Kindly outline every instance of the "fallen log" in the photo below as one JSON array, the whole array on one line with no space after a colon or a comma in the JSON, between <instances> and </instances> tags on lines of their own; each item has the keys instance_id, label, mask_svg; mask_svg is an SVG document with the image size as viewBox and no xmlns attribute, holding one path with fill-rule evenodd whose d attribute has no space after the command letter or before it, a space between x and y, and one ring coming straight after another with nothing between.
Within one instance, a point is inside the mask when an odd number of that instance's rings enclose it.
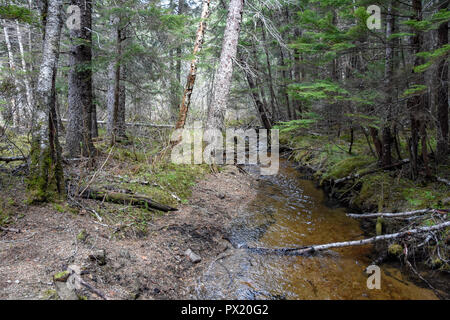
<instances>
[{"instance_id":1,"label":"fallen log","mask_svg":"<svg viewBox=\"0 0 450 320\"><path fill-rule=\"evenodd\" d=\"M349 180L357 179L370 174L385 170L391 169L409 163L410 161L409 159L406 159L394 164L380 168L378 168L364 172L357 174L350 175L339 179L334 180L334 184L339 184L345 182Z\"/></svg>"},{"instance_id":2,"label":"fallen log","mask_svg":"<svg viewBox=\"0 0 450 320\"><path fill-rule=\"evenodd\" d=\"M440 183L448 184L446 185L450 186L450 181L446 179L440 177L436 177L437 181L442 182Z\"/></svg>"},{"instance_id":3,"label":"fallen log","mask_svg":"<svg viewBox=\"0 0 450 320\"><path fill-rule=\"evenodd\" d=\"M0 161L8 163L10 162L23 161L27 161L28 159L27 157L19 156L17 157L0 157Z\"/></svg>"},{"instance_id":4,"label":"fallen log","mask_svg":"<svg viewBox=\"0 0 450 320\"><path fill-rule=\"evenodd\" d=\"M446 210L426 209L423 209L419 210L405 212L391 213L374 213L360 214L350 213L346 215L353 218L367 218L386 217L394 217L394 218L398 217L411 216L419 214L430 213L445 213L448 211Z\"/></svg>"},{"instance_id":5,"label":"fallen log","mask_svg":"<svg viewBox=\"0 0 450 320\"><path fill-rule=\"evenodd\" d=\"M165 212L173 211L177 211L178 209L158 203L151 199L143 195L135 194L130 194L112 191L107 190L103 190L92 188L86 188L79 196L83 198L97 200L103 200L109 202L123 204L127 204L148 209L154 209Z\"/></svg>"},{"instance_id":6,"label":"fallen log","mask_svg":"<svg viewBox=\"0 0 450 320\"><path fill-rule=\"evenodd\" d=\"M126 126L131 127L146 127L165 128L175 128L175 126L171 124L157 124L149 123L137 122L135 123L126 123ZM108 123L105 121L97 121L97 124L105 125ZM68 120L66 119L61 119L62 122L68 122Z\"/></svg>"},{"instance_id":7,"label":"fallen log","mask_svg":"<svg viewBox=\"0 0 450 320\"><path fill-rule=\"evenodd\" d=\"M21 233L21 230L20 229L10 228L0 227L1 232L2 231L9 232L17 233Z\"/></svg>"},{"instance_id":8,"label":"fallen log","mask_svg":"<svg viewBox=\"0 0 450 320\"><path fill-rule=\"evenodd\" d=\"M307 246L296 248L274 248L250 247L244 246L240 248L249 250L256 253L264 254L293 255L297 256L302 255L313 254L314 252L328 250L328 249L345 247L354 246L358 246L370 244L380 241L398 238L405 236L423 233L437 230L445 228L450 226L450 221L446 222L429 227L420 227L396 233L377 236L370 238L352 241L331 243L319 245L315 245Z\"/></svg>"}]
</instances>

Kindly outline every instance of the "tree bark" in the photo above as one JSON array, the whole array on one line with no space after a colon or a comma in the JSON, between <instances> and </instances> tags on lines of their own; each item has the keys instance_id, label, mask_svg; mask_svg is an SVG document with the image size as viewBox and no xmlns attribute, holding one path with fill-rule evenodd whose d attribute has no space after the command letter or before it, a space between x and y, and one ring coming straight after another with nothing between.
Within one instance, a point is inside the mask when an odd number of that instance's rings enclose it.
<instances>
[{"instance_id":1,"label":"tree bark","mask_svg":"<svg viewBox=\"0 0 450 320\"><path fill-rule=\"evenodd\" d=\"M393 93L393 83L394 51L393 40L390 38L394 30L395 17L393 14L392 2L390 2L388 6L388 13L386 21L386 40L385 63L385 87L387 99L386 100L386 106L387 110L383 113L382 130L382 146L381 165L384 167L389 166L392 162L392 156L391 148L393 139L391 132L392 111Z\"/></svg>"},{"instance_id":2,"label":"tree bark","mask_svg":"<svg viewBox=\"0 0 450 320\"><path fill-rule=\"evenodd\" d=\"M112 29L111 38L114 39L115 44L113 56L114 56L109 65L108 72L108 79L109 81L107 97L107 102L108 120L107 131L111 138L111 144L115 144L118 131L117 125L119 108L120 86L120 75L121 41L120 18L112 15L110 22Z\"/></svg>"},{"instance_id":3,"label":"tree bark","mask_svg":"<svg viewBox=\"0 0 450 320\"><path fill-rule=\"evenodd\" d=\"M37 87L36 112L35 122L32 130L33 138L31 153L30 176L28 184L32 201L46 201L49 197L51 193L55 191L62 195L64 191L63 183L64 183L59 142L58 139L58 127L56 123L55 113L55 81L59 56L59 51L62 22L61 16L62 6L62 0L48 0L47 10L44 11L45 17L45 30L43 48L42 62L40 67L38 83Z\"/></svg>"},{"instance_id":4,"label":"tree bark","mask_svg":"<svg viewBox=\"0 0 450 320\"><path fill-rule=\"evenodd\" d=\"M179 113L178 120L176 124L176 129L184 128L191 101L191 97L196 79L197 71L198 58L197 56L201 49L204 41L204 37L206 29L206 20L209 16L210 12L210 0L203 0L203 7L201 17L201 21L197 31L196 39L193 52L194 58L191 62L190 71L187 77L186 84L180 107Z\"/></svg>"},{"instance_id":5,"label":"tree bark","mask_svg":"<svg viewBox=\"0 0 450 320\"><path fill-rule=\"evenodd\" d=\"M209 129L217 129L223 131L225 126L224 122L228 101L233 71L233 59L236 57L238 41L240 32L244 4L244 0L231 0L229 5L227 22L225 30L219 66L217 70L214 82L214 92L212 102L208 109L207 123L206 126Z\"/></svg>"},{"instance_id":6,"label":"tree bark","mask_svg":"<svg viewBox=\"0 0 450 320\"><path fill-rule=\"evenodd\" d=\"M22 70L24 74L24 81L26 94L27 106L25 109L26 116L29 117L30 122L31 121L32 115L32 111L34 107L34 100L31 83L25 58L23 42L22 34L19 22L17 20L16 22L16 26L18 41L21 60L22 68Z\"/></svg>"},{"instance_id":7,"label":"tree bark","mask_svg":"<svg viewBox=\"0 0 450 320\"><path fill-rule=\"evenodd\" d=\"M16 70L16 66L14 58L14 54L12 48L11 42L9 37L8 28L6 23L3 19L2 23L4 34L5 40L7 47L9 66L10 71L14 81L14 97L11 102L12 102L12 106L13 110L12 109L13 121L14 125L19 126L21 123L22 115L25 114L23 104L23 99L21 86L20 82L17 77Z\"/></svg>"},{"instance_id":8,"label":"tree bark","mask_svg":"<svg viewBox=\"0 0 450 320\"><path fill-rule=\"evenodd\" d=\"M425 104L423 94L416 94L408 99L407 104L410 113L411 131L411 137L409 141L409 145L411 158L411 174L413 179L417 178L418 172L418 145L420 138L419 134L423 131L421 122L423 122L425 114L424 109ZM422 32L414 29L412 31L415 35L411 37L412 54L414 57L414 67L423 63L423 59L415 55L421 51L423 39ZM421 0L412 0L412 6L414 13L413 18L417 21L422 21L422 5ZM424 81L423 75L416 73L412 69L412 74L413 82L418 85L422 85ZM421 139L424 139L423 135Z\"/></svg>"},{"instance_id":9,"label":"tree bark","mask_svg":"<svg viewBox=\"0 0 450 320\"><path fill-rule=\"evenodd\" d=\"M71 0L71 5L76 5L80 8L81 17L80 30L70 30L71 45L70 56L69 89L68 102L68 121L66 133L66 147L69 157L78 157L83 150L83 155L90 157L94 156L95 150L92 140L92 110L93 106L92 87L92 34L91 30L92 26L92 1L84 2L84 0Z\"/></svg>"}]
</instances>

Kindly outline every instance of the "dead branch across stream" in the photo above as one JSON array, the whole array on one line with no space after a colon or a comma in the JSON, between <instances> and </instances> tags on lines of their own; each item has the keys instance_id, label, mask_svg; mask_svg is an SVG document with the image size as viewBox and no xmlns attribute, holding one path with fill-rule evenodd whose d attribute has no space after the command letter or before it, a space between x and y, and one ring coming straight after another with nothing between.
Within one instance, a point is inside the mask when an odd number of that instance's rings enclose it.
<instances>
[{"instance_id":1,"label":"dead branch across stream","mask_svg":"<svg viewBox=\"0 0 450 320\"><path fill-rule=\"evenodd\" d=\"M131 194L112 191L107 190L103 190L92 188L86 188L79 196L83 198L104 201L121 204L127 204L148 209L154 209L165 212L173 211L177 211L178 209L168 206L159 203L143 195L137 194Z\"/></svg>"},{"instance_id":2,"label":"dead branch across stream","mask_svg":"<svg viewBox=\"0 0 450 320\"><path fill-rule=\"evenodd\" d=\"M295 248L274 248L252 247L243 246L242 248L260 254L290 255L296 256L312 254L316 252L336 248L365 245L374 243L380 241L393 239L439 230L450 226L450 221L449 221L429 227L420 227L396 233L377 236L370 238L352 241L339 242L317 245L313 245Z\"/></svg>"}]
</instances>

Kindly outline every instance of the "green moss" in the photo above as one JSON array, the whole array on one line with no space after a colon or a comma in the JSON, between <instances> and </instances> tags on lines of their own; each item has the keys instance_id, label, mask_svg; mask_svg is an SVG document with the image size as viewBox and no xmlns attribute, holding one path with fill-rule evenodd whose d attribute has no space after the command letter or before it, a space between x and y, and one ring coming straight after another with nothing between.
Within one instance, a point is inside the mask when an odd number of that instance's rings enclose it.
<instances>
[{"instance_id":1,"label":"green moss","mask_svg":"<svg viewBox=\"0 0 450 320\"><path fill-rule=\"evenodd\" d=\"M403 255L403 247L400 245L396 243L392 243L394 244L389 245L388 250L389 255L396 257L399 257L402 253Z\"/></svg>"},{"instance_id":2,"label":"green moss","mask_svg":"<svg viewBox=\"0 0 450 320\"><path fill-rule=\"evenodd\" d=\"M54 203L53 206L54 209L60 213L64 213L65 211L65 209L63 205L56 203Z\"/></svg>"},{"instance_id":3,"label":"green moss","mask_svg":"<svg viewBox=\"0 0 450 320\"><path fill-rule=\"evenodd\" d=\"M66 270L58 273L53 276L53 280L59 282L66 282L70 275L70 272Z\"/></svg>"},{"instance_id":4,"label":"green moss","mask_svg":"<svg viewBox=\"0 0 450 320\"><path fill-rule=\"evenodd\" d=\"M47 289L49 290L44 291L42 298L44 300L58 300L59 298L58 294L57 294L56 290L51 289Z\"/></svg>"},{"instance_id":5,"label":"green moss","mask_svg":"<svg viewBox=\"0 0 450 320\"><path fill-rule=\"evenodd\" d=\"M366 169L369 164L373 163L373 159L369 157L365 156L353 156L340 161L331 167L328 171L324 176L325 179L336 179L345 177L362 169Z\"/></svg>"},{"instance_id":6,"label":"green moss","mask_svg":"<svg viewBox=\"0 0 450 320\"><path fill-rule=\"evenodd\" d=\"M378 217L377 219L376 226L376 234L377 236L382 235L383 231L384 219L382 217Z\"/></svg>"},{"instance_id":7,"label":"green moss","mask_svg":"<svg viewBox=\"0 0 450 320\"><path fill-rule=\"evenodd\" d=\"M54 200L60 199L64 196L57 193L57 181L63 181L63 170L61 164L55 163L52 158L50 148L44 150L40 150L40 142L36 139L32 144L31 152L30 156L31 160L30 167L30 173L27 180L27 188L29 197L28 200L30 204L45 202L50 199Z\"/></svg>"},{"instance_id":8,"label":"green moss","mask_svg":"<svg viewBox=\"0 0 450 320\"><path fill-rule=\"evenodd\" d=\"M82 230L77 236L77 240L81 242L85 242L87 240L88 236L88 234L86 230Z\"/></svg>"}]
</instances>

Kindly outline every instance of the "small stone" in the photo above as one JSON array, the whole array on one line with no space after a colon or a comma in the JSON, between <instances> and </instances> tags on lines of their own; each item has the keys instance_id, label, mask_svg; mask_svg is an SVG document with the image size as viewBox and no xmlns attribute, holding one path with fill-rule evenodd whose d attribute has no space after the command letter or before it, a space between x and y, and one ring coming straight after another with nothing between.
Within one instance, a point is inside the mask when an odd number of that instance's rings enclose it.
<instances>
[{"instance_id":1,"label":"small stone","mask_svg":"<svg viewBox=\"0 0 450 320\"><path fill-rule=\"evenodd\" d=\"M19 280L15 280L15 283L18 284L21 282Z\"/></svg>"},{"instance_id":2,"label":"small stone","mask_svg":"<svg viewBox=\"0 0 450 320\"><path fill-rule=\"evenodd\" d=\"M199 263L201 261L201 257L193 252L191 249L189 249L184 252L185 256L187 256L191 261L191 262L195 263Z\"/></svg>"},{"instance_id":3,"label":"small stone","mask_svg":"<svg viewBox=\"0 0 450 320\"><path fill-rule=\"evenodd\" d=\"M7 280L8 285L9 284L13 282L11 280Z\"/></svg>"},{"instance_id":4,"label":"small stone","mask_svg":"<svg viewBox=\"0 0 450 320\"><path fill-rule=\"evenodd\" d=\"M106 254L105 250L101 249L103 250L97 250L90 254L89 257L90 260L95 261L101 266L106 264Z\"/></svg>"},{"instance_id":5,"label":"small stone","mask_svg":"<svg viewBox=\"0 0 450 320\"><path fill-rule=\"evenodd\" d=\"M225 199L226 195L225 197L225 194L220 193L216 195L218 196L217 197L220 199Z\"/></svg>"}]
</instances>

